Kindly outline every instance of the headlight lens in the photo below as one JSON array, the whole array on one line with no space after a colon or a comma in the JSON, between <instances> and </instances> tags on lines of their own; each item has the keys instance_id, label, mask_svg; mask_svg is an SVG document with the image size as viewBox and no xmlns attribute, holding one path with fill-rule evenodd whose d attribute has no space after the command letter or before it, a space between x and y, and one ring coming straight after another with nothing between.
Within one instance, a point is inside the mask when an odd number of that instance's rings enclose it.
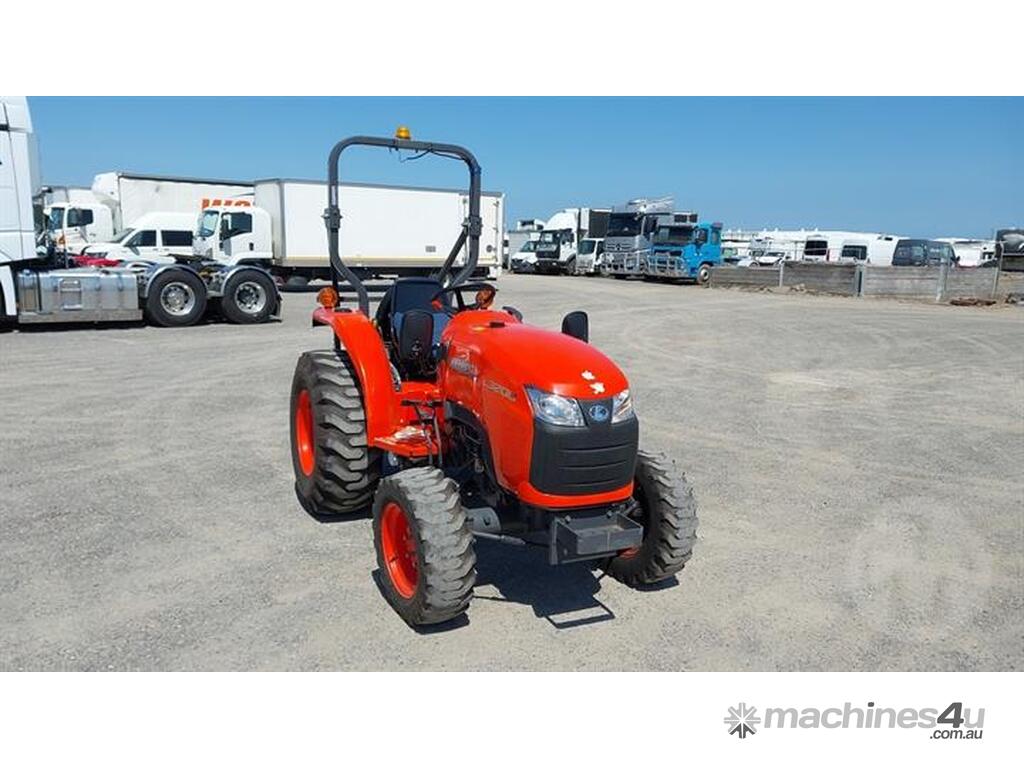
<instances>
[{"instance_id":1,"label":"headlight lens","mask_svg":"<svg viewBox=\"0 0 1024 768\"><path fill-rule=\"evenodd\" d=\"M634 416L634 412L630 389L625 389L613 398L612 423L617 423L628 419Z\"/></svg>"},{"instance_id":2,"label":"headlight lens","mask_svg":"<svg viewBox=\"0 0 1024 768\"><path fill-rule=\"evenodd\" d=\"M584 426L584 419L578 402L574 399L542 391L528 386L526 389L533 412L536 417L549 424L561 426Z\"/></svg>"}]
</instances>

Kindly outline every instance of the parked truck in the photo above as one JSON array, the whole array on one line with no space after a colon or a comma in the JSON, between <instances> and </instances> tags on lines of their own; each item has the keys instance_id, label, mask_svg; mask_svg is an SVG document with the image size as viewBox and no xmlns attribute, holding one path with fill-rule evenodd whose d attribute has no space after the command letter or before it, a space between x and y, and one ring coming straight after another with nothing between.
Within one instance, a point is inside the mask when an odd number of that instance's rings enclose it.
<instances>
[{"instance_id":1,"label":"parked truck","mask_svg":"<svg viewBox=\"0 0 1024 768\"><path fill-rule=\"evenodd\" d=\"M112 211L98 200L90 187L62 186L51 186L43 189L46 242L60 253L78 254L88 244L110 240L115 234Z\"/></svg>"},{"instance_id":2,"label":"parked truck","mask_svg":"<svg viewBox=\"0 0 1024 768\"><path fill-rule=\"evenodd\" d=\"M610 209L586 208L569 208L559 211L549 218L537 239L535 248L534 271L540 273L573 274L580 241L585 238L595 239L604 237L607 230L609 217L611 213Z\"/></svg>"},{"instance_id":3,"label":"parked truck","mask_svg":"<svg viewBox=\"0 0 1024 768\"><path fill-rule=\"evenodd\" d=\"M995 240L996 244L994 258L1003 271L1024 272L1024 229L1020 228L1012 229L1001 229L996 232Z\"/></svg>"},{"instance_id":4,"label":"parked truck","mask_svg":"<svg viewBox=\"0 0 1024 768\"><path fill-rule=\"evenodd\" d=\"M313 279L330 279L327 236L322 216L326 189L324 182L286 179L269 179L255 182L253 207L239 209L228 202L204 207L193 244L194 256L230 265L243 264L262 265L280 280L296 287ZM463 190L346 183L340 196L345 223L340 246L345 261L362 279L389 276L427 275L444 264L452 231L457 231L468 214L468 196ZM484 192L478 273L496 276L500 273L504 223L504 199L501 193Z\"/></svg>"},{"instance_id":5,"label":"parked truck","mask_svg":"<svg viewBox=\"0 0 1024 768\"><path fill-rule=\"evenodd\" d=\"M710 279L711 267L722 265L721 223L698 222L694 224L692 214L685 213L657 214L655 228L651 238L652 244L644 271L644 278L679 280L691 280L703 285Z\"/></svg>"},{"instance_id":6,"label":"parked truck","mask_svg":"<svg viewBox=\"0 0 1024 768\"><path fill-rule=\"evenodd\" d=\"M145 319L163 326L194 325L209 312L218 311L233 322L253 323L266 321L279 310L280 299L271 275L259 267L244 265L226 265L204 260L166 264L140 264L135 268L56 268L53 254L38 245L34 201L40 199L39 165L29 107L24 97L1 96L0 101L0 323L7 325L53 322L101 322Z\"/></svg>"},{"instance_id":7,"label":"parked truck","mask_svg":"<svg viewBox=\"0 0 1024 768\"><path fill-rule=\"evenodd\" d=\"M624 205L615 207L609 217L604 244L605 256L604 271L618 279L643 275L645 270L647 257L652 245L652 236L657 227L657 215L673 213L674 201L669 197L654 199L639 198L631 200ZM680 214L689 217L690 223L697 224L697 214Z\"/></svg>"},{"instance_id":8,"label":"parked truck","mask_svg":"<svg viewBox=\"0 0 1024 768\"><path fill-rule=\"evenodd\" d=\"M121 241L124 235L143 215L159 213L172 214L189 214L194 220L205 206L216 204L227 204L244 207L252 205L253 186L251 182L144 174L114 171L97 174L90 188L72 187L55 187L52 194L54 201L49 207L49 235L58 253L81 254L89 245L107 246Z\"/></svg>"},{"instance_id":9,"label":"parked truck","mask_svg":"<svg viewBox=\"0 0 1024 768\"><path fill-rule=\"evenodd\" d=\"M544 222L539 219L517 219L515 227L506 232L504 245L503 267L511 269L511 258L519 252L525 243L538 237L544 226Z\"/></svg>"}]
</instances>

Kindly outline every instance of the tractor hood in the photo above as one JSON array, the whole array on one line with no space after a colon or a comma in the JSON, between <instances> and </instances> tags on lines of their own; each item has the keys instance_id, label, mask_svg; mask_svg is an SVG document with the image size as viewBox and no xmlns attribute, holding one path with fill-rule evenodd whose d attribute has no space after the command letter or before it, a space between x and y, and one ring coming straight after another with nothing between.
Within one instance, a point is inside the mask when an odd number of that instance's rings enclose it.
<instances>
[{"instance_id":1,"label":"tractor hood","mask_svg":"<svg viewBox=\"0 0 1024 768\"><path fill-rule=\"evenodd\" d=\"M580 399L592 399L610 397L628 387L627 379L618 367L605 355L589 344L564 334L517 322L504 312L469 312L455 317L444 333L449 343L449 365L454 357L465 357L484 379L490 377L509 387L530 386L549 392ZM458 370L458 362L452 368Z\"/></svg>"}]
</instances>

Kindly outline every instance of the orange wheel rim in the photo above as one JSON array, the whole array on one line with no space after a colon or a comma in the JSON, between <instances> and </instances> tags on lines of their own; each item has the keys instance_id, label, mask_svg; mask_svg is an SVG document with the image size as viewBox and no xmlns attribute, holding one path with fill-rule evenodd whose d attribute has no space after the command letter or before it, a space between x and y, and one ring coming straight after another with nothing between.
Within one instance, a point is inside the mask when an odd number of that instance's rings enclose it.
<instances>
[{"instance_id":1,"label":"orange wheel rim","mask_svg":"<svg viewBox=\"0 0 1024 768\"><path fill-rule=\"evenodd\" d=\"M396 502L388 502L383 511L380 525L381 547L389 578L399 595L408 600L416 593L419 572L416 539L406 514Z\"/></svg>"},{"instance_id":2,"label":"orange wheel rim","mask_svg":"<svg viewBox=\"0 0 1024 768\"><path fill-rule=\"evenodd\" d=\"M315 451L313 439L313 424L312 409L308 390L303 389L299 394L294 417L295 421L296 449L301 470L307 476L312 475L315 463Z\"/></svg>"}]
</instances>

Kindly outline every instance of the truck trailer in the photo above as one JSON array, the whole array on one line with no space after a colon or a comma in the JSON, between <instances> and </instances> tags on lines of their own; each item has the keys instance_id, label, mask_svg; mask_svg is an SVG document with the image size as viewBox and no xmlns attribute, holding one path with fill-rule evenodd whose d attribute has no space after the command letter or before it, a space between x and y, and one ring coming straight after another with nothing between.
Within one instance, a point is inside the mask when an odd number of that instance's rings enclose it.
<instances>
[{"instance_id":1,"label":"truck trailer","mask_svg":"<svg viewBox=\"0 0 1024 768\"><path fill-rule=\"evenodd\" d=\"M279 311L280 298L271 275L257 266L219 264L203 260L166 264L139 264L134 268L56 268L53 253L38 245L33 203L40 198L39 165L27 98L4 96L0 98L0 325L47 323L127 321L143 319L163 326L184 326L193 324L215 310L231 321L241 323L264 322Z\"/></svg>"},{"instance_id":2,"label":"truck trailer","mask_svg":"<svg viewBox=\"0 0 1024 768\"><path fill-rule=\"evenodd\" d=\"M254 206L242 209L224 203L204 207L193 245L194 256L227 264L259 264L280 280L296 286L314 279L330 279L326 229L322 218L326 189L325 182L293 179L270 179L255 181ZM344 222L340 244L344 261L362 278L425 275L440 268L448 255L448 245L468 214L468 196L463 190L387 185L344 183L339 196ZM504 226L504 195L494 192L483 192L481 210L482 225L478 273L496 276L500 273ZM466 248L455 264L463 263Z\"/></svg>"}]
</instances>

